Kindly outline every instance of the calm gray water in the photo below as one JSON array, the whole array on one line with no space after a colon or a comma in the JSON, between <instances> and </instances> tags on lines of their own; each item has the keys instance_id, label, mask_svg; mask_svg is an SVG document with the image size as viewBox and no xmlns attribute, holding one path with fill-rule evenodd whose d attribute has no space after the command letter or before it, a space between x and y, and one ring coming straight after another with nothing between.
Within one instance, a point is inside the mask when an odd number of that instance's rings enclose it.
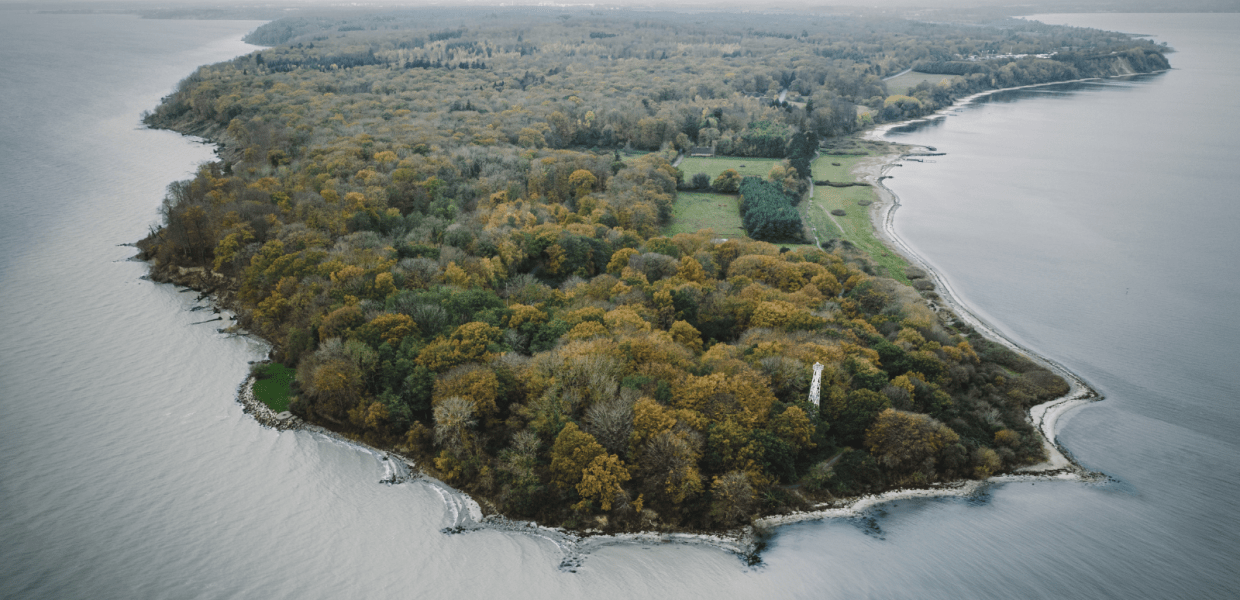
<instances>
[{"instance_id":1,"label":"calm gray water","mask_svg":"<svg viewBox=\"0 0 1240 600\"><path fill-rule=\"evenodd\" d=\"M1237 15L1078 16L1062 20L1156 35L1178 48L1174 71L1157 76L996 96L933 124L892 135L893 139L937 146L949 155L896 170L892 186L903 198L897 228L984 317L1022 343L1067 364L1107 396L1062 418L1060 438L1085 465L1113 476L1108 483L1031 482L994 485L981 498L899 501L860 518L785 526L755 569L714 548L662 544L609 546L593 552L575 573L560 570L561 551L548 540L496 530L444 536L452 517L434 488L424 483L381 485L382 464L365 451L309 433L264 430L243 414L233 397L250 361L265 355L261 343L219 334L194 294L147 282L128 247L154 220L164 186L211 156L209 148L170 133L141 130L137 118L195 67L249 50L237 40L256 23L147 21L124 17L3 15L0 24L0 278L0 596L8 598L677 597L954 598L1227 598L1240 589L1239 554L1236 390L1237 272L1234 148L1238 126L1227 103L1240 89Z\"/></svg>"}]
</instances>

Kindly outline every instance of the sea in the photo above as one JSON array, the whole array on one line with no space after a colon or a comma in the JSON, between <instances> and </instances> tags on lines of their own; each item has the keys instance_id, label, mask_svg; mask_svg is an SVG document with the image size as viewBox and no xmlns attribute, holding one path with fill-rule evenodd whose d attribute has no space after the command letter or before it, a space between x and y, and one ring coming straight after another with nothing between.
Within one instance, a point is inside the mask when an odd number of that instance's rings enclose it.
<instances>
[{"instance_id":1,"label":"sea","mask_svg":"<svg viewBox=\"0 0 1240 600\"><path fill-rule=\"evenodd\" d=\"M844 598L848 599L1235 598L1240 588L1240 360L1240 269L1236 99L1240 94L1240 14L1041 14L1040 20L1148 35L1173 47L1170 72L996 93L887 133L886 140L932 147L942 154L892 167L887 184L900 198L894 225L899 236L950 283L960 301L997 331L1074 371L1103 397L1059 418L1057 440L1086 468L1106 475L1096 481L995 481L964 497L903 499L875 505L850 516L779 526L756 566L710 544L660 537L580 548L530 527L484 528L455 532L462 506L434 482L415 479L387 485L390 466L373 451L308 431L277 431L259 426L234 399L251 363L269 352L260 340L219 331L230 322L197 293L150 281L131 244L156 224L164 188L212 158L213 147L196 139L142 127L140 117L197 67L254 50L239 40L259 22L148 20L119 15L0 13L0 484L0 599L355 598Z\"/></svg>"}]
</instances>

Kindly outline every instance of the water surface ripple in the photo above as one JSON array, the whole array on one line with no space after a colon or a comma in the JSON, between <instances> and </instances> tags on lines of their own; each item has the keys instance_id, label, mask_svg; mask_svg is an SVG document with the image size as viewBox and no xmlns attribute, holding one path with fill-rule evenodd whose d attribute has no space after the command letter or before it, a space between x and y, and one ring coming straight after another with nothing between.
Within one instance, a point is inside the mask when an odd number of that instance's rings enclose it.
<instances>
[{"instance_id":1,"label":"water surface ripple","mask_svg":"<svg viewBox=\"0 0 1240 600\"><path fill-rule=\"evenodd\" d=\"M1236 338L1237 253L1231 233L1240 225L1230 153L1239 132L1222 101L1240 93L1238 15L1071 15L1077 23L1154 34L1176 47L1175 70L1160 76L1002 95L893 138L947 151L937 162L902 166L890 184L902 197L899 233L943 273L966 301L1007 335L1079 372L1107 398L1062 418L1059 438L1084 465L1115 476L1107 483L1023 482L996 484L970 497L903 500L870 509L858 517L782 527L755 569L714 548L655 543L598 547L574 572L559 569L562 553L552 540L496 530L444 535L454 518L433 484L379 485L385 467L372 454L321 435L263 429L233 401L248 362L266 354L263 344L203 325L197 295L143 280L145 265L127 260L156 213L164 187L210 157L210 148L168 132L143 130L137 119L195 67L249 51L238 39L257 22L151 21L119 16L5 14L0 24L0 103L13 118L0 119L0 418L0 598L338 598L459 597L600 598L1225 598L1238 589L1237 471Z\"/></svg>"}]
</instances>

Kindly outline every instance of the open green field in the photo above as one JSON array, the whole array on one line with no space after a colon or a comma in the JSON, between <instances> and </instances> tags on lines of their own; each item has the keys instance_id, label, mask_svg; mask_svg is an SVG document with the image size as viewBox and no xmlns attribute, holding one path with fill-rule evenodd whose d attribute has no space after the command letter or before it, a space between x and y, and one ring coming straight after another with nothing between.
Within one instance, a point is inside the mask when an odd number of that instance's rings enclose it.
<instances>
[{"instance_id":1,"label":"open green field","mask_svg":"<svg viewBox=\"0 0 1240 600\"><path fill-rule=\"evenodd\" d=\"M934 85L945 79L951 80L962 79L964 78L952 75L932 74L921 73L912 71L884 81L890 94L907 94L908 90L916 86L924 81Z\"/></svg>"},{"instance_id":2,"label":"open green field","mask_svg":"<svg viewBox=\"0 0 1240 600\"><path fill-rule=\"evenodd\" d=\"M253 385L253 390L256 399L262 402L277 413L287 411L289 405L291 393L290 386L296 371L279 363L270 363L260 367L257 372L261 378L256 380Z\"/></svg>"},{"instance_id":3,"label":"open green field","mask_svg":"<svg viewBox=\"0 0 1240 600\"><path fill-rule=\"evenodd\" d=\"M713 180L726 169L735 169L743 176L757 176L765 179L773 166L780 163L783 159L728 157L714 157L710 158L692 157L686 157L678 167L684 174L686 182L698 173L705 173Z\"/></svg>"},{"instance_id":4,"label":"open green field","mask_svg":"<svg viewBox=\"0 0 1240 600\"><path fill-rule=\"evenodd\" d=\"M864 251L893 278L907 284L905 270L908 265L900 256L888 249L876 235L869 220L869 208L858 203L875 201L877 196L873 188L863 186L840 188L817 184L812 197L801 202L798 208L806 225L814 229L820 241L839 239L847 240ZM704 229L713 229L719 238L737 238L745 236L739 213L738 198L732 195L709 193L680 192L673 208L672 220L663 230L664 235L672 236L678 233L691 233ZM885 153L887 146L858 141L853 155L822 155L812 163L813 179L844 183L857 180L850 171L861 161ZM727 168L735 168L743 175L765 176L778 159L745 159L733 157L685 158L680 167L687 178L698 172L705 172L713 178ZM845 210L844 217L829 215L829 210Z\"/></svg>"},{"instance_id":5,"label":"open green field","mask_svg":"<svg viewBox=\"0 0 1240 600\"><path fill-rule=\"evenodd\" d=\"M876 235L869 219L869 207L858 204L864 201L874 202L878 197L873 188L863 186L839 188L816 184L812 198L802 203L799 209L805 222L811 227L816 228L819 239L823 241L834 238L846 240L865 251L878 265L885 267L890 277L907 284L905 270L908 266L902 257L888 249ZM839 182L849 182L857 180L850 173L851 169L869 156L820 156L811 165L815 181L827 180ZM828 215L829 211L838 209L845 210L845 216Z\"/></svg>"},{"instance_id":6,"label":"open green field","mask_svg":"<svg viewBox=\"0 0 1240 600\"><path fill-rule=\"evenodd\" d=\"M679 192L673 208L673 215L671 221L663 230L664 235L672 236L678 233L693 233L703 229L713 229L718 237L730 239L744 237L745 233L739 213L738 198L733 195L724 194Z\"/></svg>"}]
</instances>

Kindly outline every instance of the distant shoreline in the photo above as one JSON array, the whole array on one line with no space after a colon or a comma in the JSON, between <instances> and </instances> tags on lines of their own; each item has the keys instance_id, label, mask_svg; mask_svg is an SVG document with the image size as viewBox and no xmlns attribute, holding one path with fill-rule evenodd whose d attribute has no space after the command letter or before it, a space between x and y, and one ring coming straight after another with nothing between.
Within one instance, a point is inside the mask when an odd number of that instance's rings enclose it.
<instances>
[{"instance_id":1,"label":"distant shoreline","mask_svg":"<svg viewBox=\"0 0 1240 600\"><path fill-rule=\"evenodd\" d=\"M879 125L858 134L862 137L874 141L887 141L880 139L894 128L922 121L927 121L936 116L941 116L948 111L971 104L979 98L1003 92L1073 83L1080 83L1094 81L1103 81L1117 78L1161 74L1171 70L1164 69L1147 72L1134 72L1101 77L1093 77L1032 84L981 91L961 98L949 105L924 116Z\"/></svg>"}]
</instances>

